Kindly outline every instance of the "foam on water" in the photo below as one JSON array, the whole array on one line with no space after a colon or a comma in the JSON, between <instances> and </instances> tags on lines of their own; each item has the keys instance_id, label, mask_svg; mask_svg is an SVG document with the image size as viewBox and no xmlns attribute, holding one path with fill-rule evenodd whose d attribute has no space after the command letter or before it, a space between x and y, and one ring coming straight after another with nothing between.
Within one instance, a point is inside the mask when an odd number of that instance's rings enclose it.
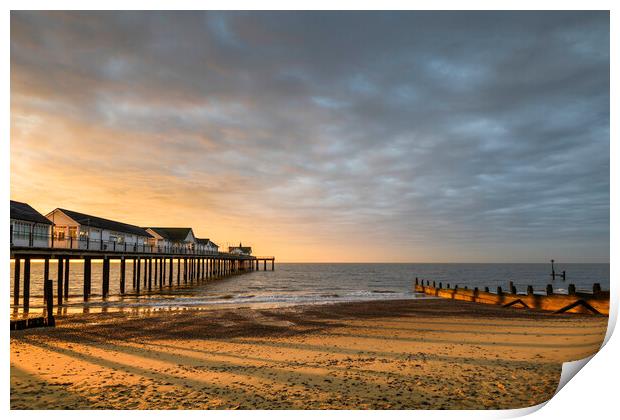
<instances>
[{"instance_id":1,"label":"foam on water","mask_svg":"<svg viewBox=\"0 0 620 420\"><path fill-rule=\"evenodd\" d=\"M101 264L95 263L92 268L93 295L86 308L107 308L111 309L145 307L157 308L162 307L259 306L278 306L386 299L414 299L424 297L413 292L413 280L417 277L439 283L480 288L489 287L493 292L498 285L506 289L509 281L513 281L519 292L525 292L527 285L533 285L536 293L542 293L548 283L552 283L549 276L550 268L549 264L290 264L284 263L276 264L276 271L259 271L218 280L211 280L194 286L166 287L160 290L155 281L152 293L146 293L143 286L139 297L134 295L131 287L132 269L131 264L127 265L128 295L119 296L119 264L111 263L110 298L104 303L101 299ZM557 280L552 284L556 293L567 293L569 283L575 284L578 290L591 290L593 283L600 283L604 290L609 290L609 264L559 264L557 269L567 271L567 281ZM85 307L82 301L82 264L71 263L71 272L69 308L77 309ZM34 262L31 269L32 275L31 308L42 306L42 263ZM54 261L50 265L51 278L55 278L56 267Z\"/></svg>"}]
</instances>

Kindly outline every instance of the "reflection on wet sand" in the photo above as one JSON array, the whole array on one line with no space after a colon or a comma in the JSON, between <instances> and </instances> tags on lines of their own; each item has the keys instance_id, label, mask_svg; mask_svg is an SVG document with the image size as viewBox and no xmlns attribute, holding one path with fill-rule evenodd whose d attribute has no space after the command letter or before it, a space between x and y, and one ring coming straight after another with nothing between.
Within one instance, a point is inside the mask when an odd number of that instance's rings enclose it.
<instances>
[{"instance_id":1,"label":"reflection on wet sand","mask_svg":"<svg viewBox=\"0 0 620 420\"><path fill-rule=\"evenodd\" d=\"M441 300L412 300L363 302L262 309L253 308L185 310L130 308L104 314L65 316L56 329L37 329L11 332L11 408L78 408L149 409L257 408L514 408L534 405L551 398L557 386L562 362L583 358L597 351L606 332L607 317L581 315L560 315Z\"/></svg>"}]
</instances>

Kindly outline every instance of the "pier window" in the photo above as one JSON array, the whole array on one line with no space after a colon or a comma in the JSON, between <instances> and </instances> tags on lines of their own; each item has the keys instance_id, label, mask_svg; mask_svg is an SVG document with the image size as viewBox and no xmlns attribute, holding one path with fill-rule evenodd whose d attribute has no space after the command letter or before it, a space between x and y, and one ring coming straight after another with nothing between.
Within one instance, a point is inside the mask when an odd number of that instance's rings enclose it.
<instances>
[{"instance_id":1,"label":"pier window","mask_svg":"<svg viewBox=\"0 0 620 420\"><path fill-rule=\"evenodd\" d=\"M48 235L48 225L36 224L34 227L34 235L35 237L45 239Z\"/></svg>"},{"instance_id":2,"label":"pier window","mask_svg":"<svg viewBox=\"0 0 620 420\"><path fill-rule=\"evenodd\" d=\"M77 238L77 227L75 226L70 226L68 230L69 234L69 237L75 239Z\"/></svg>"},{"instance_id":3,"label":"pier window","mask_svg":"<svg viewBox=\"0 0 620 420\"><path fill-rule=\"evenodd\" d=\"M31 227L32 225L30 223L17 221L14 224L14 228L13 232L14 236L19 237L29 237L31 232Z\"/></svg>"},{"instance_id":4,"label":"pier window","mask_svg":"<svg viewBox=\"0 0 620 420\"><path fill-rule=\"evenodd\" d=\"M63 241L65 240L66 230L66 226L54 226L53 231L53 235L55 240L59 241Z\"/></svg>"},{"instance_id":5,"label":"pier window","mask_svg":"<svg viewBox=\"0 0 620 420\"><path fill-rule=\"evenodd\" d=\"M109 238L111 242L115 242L119 244L122 244L124 241L124 237L121 235L111 234Z\"/></svg>"}]
</instances>

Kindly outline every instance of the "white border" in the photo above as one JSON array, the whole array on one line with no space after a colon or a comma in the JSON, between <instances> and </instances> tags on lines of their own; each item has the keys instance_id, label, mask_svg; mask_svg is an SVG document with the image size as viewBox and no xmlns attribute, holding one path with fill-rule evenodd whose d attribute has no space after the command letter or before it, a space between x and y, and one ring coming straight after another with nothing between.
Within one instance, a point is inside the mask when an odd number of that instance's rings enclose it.
<instances>
[{"instance_id":1,"label":"white border","mask_svg":"<svg viewBox=\"0 0 620 420\"><path fill-rule=\"evenodd\" d=\"M384 0L380 2L340 1L298 1L293 4L282 1L265 0L260 2L239 0L217 1L176 0L128 1L91 1L61 0L52 2L40 1L8 1L6 10L2 17L4 66L2 68L4 84L2 129L4 134L0 162L3 180L0 187L4 201L0 216L7 221L10 192L9 140L10 136L10 9L87 9L110 10L122 9L169 10L192 9L231 10L278 9L333 10L359 8L367 10L397 9L438 10L444 9L463 10L465 6L475 10L489 9L500 10L576 10L611 10L611 132L611 139L618 139L615 121L619 121L616 103L618 89L613 76L618 70L616 49L617 43L617 2L592 0L587 2L526 0L516 1L438 1L416 2L397 0ZM520 410L463 412L459 411L364 411L300 411L293 414L301 419L348 417L364 418L414 416L418 418L460 418L464 416L478 418L499 418L520 416L536 411L532 416L536 418L571 418L575 417L606 418L615 411L616 389L619 371L618 357L620 346L616 337L610 337L616 323L618 298L617 290L618 268L612 263L610 273L612 292L610 322L605 347L592 359L575 380L570 381L550 402L533 408ZM618 229L613 209L618 209L617 185L618 175L618 146L611 140L611 217L610 234L611 258L617 255ZM2 404L8 412L9 404L9 333L7 328L2 336L2 352L4 359L2 366L3 383ZM261 411L239 412L209 412L209 416L216 419L233 416L243 418L289 417L292 413L285 411ZM83 417L86 413L80 412L13 412L8 414L16 419L43 415L52 418ZM2 293L5 308L9 308L8 257L8 241L0 241L5 257L0 260L4 280ZM179 415L174 412L149 412L150 417L168 417ZM206 414L199 411L182 412L183 417L202 417ZM113 415L130 417L144 414L140 412L121 411ZM89 411L86 415L96 417L110 416L108 412ZM1 237L8 237L8 224L1 224ZM8 325L9 311L2 311L3 324Z\"/></svg>"}]
</instances>

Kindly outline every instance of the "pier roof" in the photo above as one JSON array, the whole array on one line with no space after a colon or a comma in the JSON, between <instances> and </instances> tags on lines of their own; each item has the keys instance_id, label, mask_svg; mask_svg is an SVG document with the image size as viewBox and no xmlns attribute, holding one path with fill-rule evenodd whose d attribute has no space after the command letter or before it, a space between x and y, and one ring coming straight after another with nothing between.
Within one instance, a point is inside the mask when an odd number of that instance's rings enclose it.
<instances>
[{"instance_id":1,"label":"pier roof","mask_svg":"<svg viewBox=\"0 0 620 420\"><path fill-rule=\"evenodd\" d=\"M36 210L26 203L18 202L10 199L10 218L12 219L21 220L44 224L54 224L43 215L36 211Z\"/></svg>"},{"instance_id":2,"label":"pier roof","mask_svg":"<svg viewBox=\"0 0 620 420\"><path fill-rule=\"evenodd\" d=\"M154 231L163 238L173 241L185 241L187 237L192 230L192 228L182 228L160 227L147 227L143 229L150 229Z\"/></svg>"},{"instance_id":3,"label":"pier roof","mask_svg":"<svg viewBox=\"0 0 620 420\"><path fill-rule=\"evenodd\" d=\"M115 221L78 212L60 208L56 209L62 212L81 225L93 227L112 231L146 237L152 237L145 229L137 226Z\"/></svg>"}]
</instances>

